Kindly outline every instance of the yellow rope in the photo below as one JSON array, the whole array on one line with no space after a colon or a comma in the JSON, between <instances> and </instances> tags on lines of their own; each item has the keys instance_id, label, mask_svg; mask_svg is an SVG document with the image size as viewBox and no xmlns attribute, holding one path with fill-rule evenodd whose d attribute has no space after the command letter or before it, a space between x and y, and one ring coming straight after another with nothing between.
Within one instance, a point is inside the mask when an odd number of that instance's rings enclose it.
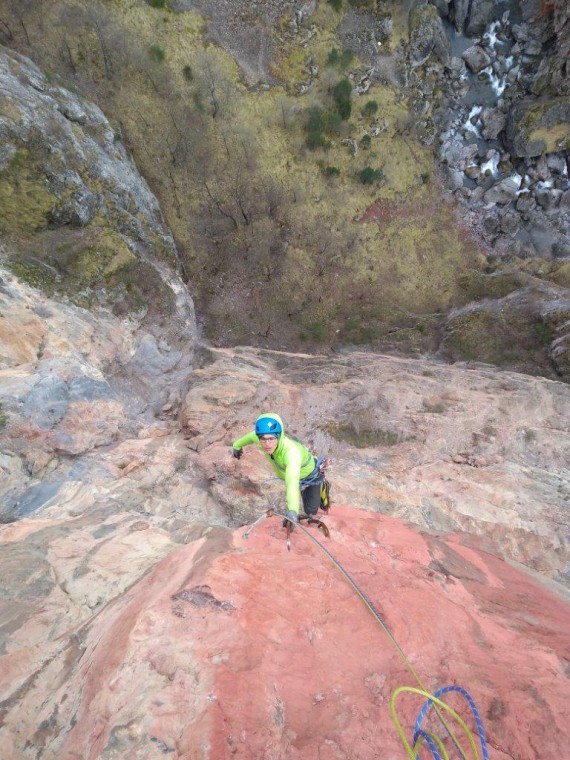
<instances>
[{"instance_id":1,"label":"yellow rope","mask_svg":"<svg viewBox=\"0 0 570 760\"><path fill-rule=\"evenodd\" d=\"M417 756L417 752L422 742L423 737L419 738L414 747L411 747L403 730L396 711L395 705L397 697L404 692L412 693L420 695L431 701L450 714L459 725L467 737L472 752L473 760L479 760L479 755L474 738L472 733L460 716L450 707L446 703L424 690L406 686L395 688L390 701L390 713L399 735L403 743L410 760L416 760ZM442 754L443 760L449 760L449 757L440 740L435 736L430 734L431 738L435 741Z\"/></svg>"}]
</instances>

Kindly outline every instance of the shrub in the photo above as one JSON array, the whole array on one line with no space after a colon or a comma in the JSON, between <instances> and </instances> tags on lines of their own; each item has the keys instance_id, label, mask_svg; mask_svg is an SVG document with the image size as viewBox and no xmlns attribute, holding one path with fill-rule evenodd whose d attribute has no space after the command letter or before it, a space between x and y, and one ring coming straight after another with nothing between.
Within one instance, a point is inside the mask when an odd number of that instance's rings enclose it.
<instances>
[{"instance_id":1,"label":"shrub","mask_svg":"<svg viewBox=\"0 0 570 760\"><path fill-rule=\"evenodd\" d=\"M0 402L0 430L4 429L7 423L7 417L3 411L2 408L2 402Z\"/></svg>"},{"instance_id":2,"label":"shrub","mask_svg":"<svg viewBox=\"0 0 570 760\"><path fill-rule=\"evenodd\" d=\"M361 139L361 144L362 148L368 150L371 146L371 137L369 134L365 134Z\"/></svg>"},{"instance_id":3,"label":"shrub","mask_svg":"<svg viewBox=\"0 0 570 760\"><path fill-rule=\"evenodd\" d=\"M343 78L335 85L332 91L333 97L337 105L337 109L341 119L346 120L350 118L352 105L351 104L352 85L347 78Z\"/></svg>"},{"instance_id":4,"label":"shrub","mask_svg":"<svg viewBox=\"0 0 570 760\"><path fill-rule=\"evenodd\" d=\"M192 68L190 65L185 65L183 68L182 72L185 80L190 82L194 80L194 76Z\"/></svg>"},{"instance_id":5,"label":"shrub","mask_svg":"<svg viewBox=\"0 0 570 760\"><path fill-rule=\"evenodd\" d=\"M337 65L341 57L339 52L336 48L332 48L328 55L326 63L329 65L333 66Z\"/></svg>"},{"instance_id":6,"label":"shrub","mask_svg":"<svg viewBox=\"0 0 570 760\"><path fill-rule=\"evenodd\" d=\"M544 345L549 345L555 337L555 333L551 326L541 323L537 323L533 325L533 330L539 341Z\"/></svg>"},{"instance_id":7,"label":"shrub","mask_svg":"<svg viewBox=\"0 0 570 760\"><path fill-rule=\"evenodd\" d=\"M340 134L340 116L332 112L324 110L318 107L312 107L307 110L307 120L305 128L307 133L306 143L310 150L314 150L321 147L327 149L330 147L330 142L323 133L332 134Z\"/></svg>"},{"instance_id":8,"label":"shrub","mask_svg":"<svg viewBox=\"0 0 570 760\"><path fill-rule=\"evenodd\" d=\"M368 166L361 170L358 175L359 179L362 184L371 185L381 181L384 175L382 169L374 169Z\"/></svg>"},{"instance_id":9,"label":"shrub","mask_svg":"<svg viewBox=\"0 0 570 760\"><path fill-rule=\"evenodd\" d=\"M166 5L166 0L147 0L148 4L153 7L156 8L164 8Z\"/></svg>"},{"instance_id":10,"label":"shrub","mask_svg":"<svg viewBox=\"0 0 570 760\"><path fill-rule=\"evenodd\" d=\"M340 176L340 172L341 173L339 168L335 166L326 166L324 170L325 175L328 177Z\"/></svg>"},{"instance_id":11,"label":"shrub","mask_svg":"<svg viewBox=\"0 0 570 760\"><path fill-rule=\"evenodd\" d=\"M155 61L160 63L164 61L165 57L165 53L164 49L157 45L151 45L149 49L149 54L151 58Z\"/></svg>"},{"instance_id":12,"label":"shrub","mask_svg":"<svg viewBox=\"0 0 570 760\"><path fill-rule=\"evenodd\" d=\"M347 49L340 53L336 48L332 48L328 55L326 63L330 66L338 66L345 69L348 65L353 61L354 55L351 49Z\"/></svg>"},{"instance_id":13,"label":"shrub","mask_svg":"<svg viewBox=\"0 0 570 760\"><path fill-rule=\"evenodd\" d=\"M329 4L333 7L334 10L339 11L342 9L342 0L327 0Z\"/></svg>"},{"instance_id":14,"label":"shrub","mask_svg":"<svg viewBox=\"0 0 570 760\"><path fill-rule=\"evenodd\" d=\"M318 132L309 132L306 139L306 143L307 147L311 150L315 150L319 148L324 148L326 151L330 146L330 142L322 133Z\"/></svg>"},{"instance_id":15,"label":"shrub","mask_svg":"<svg viewBox=\"0 0 570 760\"><path fill-rule=\"evenodd\" d=\"M322 342L326 340L327 336L327 330L326 326L319 322L312 322L307 325L306 329L301 332L300 339L304 341Z\"/></svg>"},{"instance_id":16,"label":"shrub","mask_svg":"<svg viewBox=\"0 0 570 760\"><path fill-rule=\"evenodd\" d=\"M338 136L341 132L341 123L342 119L340 114L332 111L325 111L322 115L323 130L330 135Z\"/></svg>"},{"instance_id":17,"label":"shrub","mask_svg":"<svg viewBox=\"0 0 570 760\"><path fill-rule=\"evenodd\" d=\"M364 106L362 110L362 114L366 117L370 117L377 113L379 107L377 101L373 100L369 100Z\"/></svg>"},{"instance_id":18,"label":"shrub","mask_svg":"<svg viewBox=\"0 0 570 760\"><path fill-rule=\"evenodd\" d=\"M349 80L345 77L336 84L333 89L333 95L336 102L339 102L346 99L350 100L351 95L352 91L352 86Z\"/></svg>"}]
</instances>

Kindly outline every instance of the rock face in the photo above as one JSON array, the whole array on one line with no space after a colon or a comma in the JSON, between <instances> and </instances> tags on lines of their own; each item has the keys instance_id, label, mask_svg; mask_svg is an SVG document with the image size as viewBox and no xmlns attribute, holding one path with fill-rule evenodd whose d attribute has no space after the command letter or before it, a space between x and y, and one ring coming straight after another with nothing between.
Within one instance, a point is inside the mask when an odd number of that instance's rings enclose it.
<instances>
[{"instance_id":1,"label":"rock face","mask_svg":"<svg viewBox=\"0 0 570 760\"><path fill-rule=\"evenodd\" d=\"M106 303L122 316L132 312L144 313L151 309L173 316L195 331L195 319L192 301L177 273L177 253L172 236L164 224L158 203L127 153L120 139L99 108L65 89L52 85L30 60L1 48L0 54L0 185L3 201L0 211L0 233L12 241L10 251L6 246L2 252L20 276L49 293L62 292L84 307ZM20 251L17 245L18 236L25 236L25 244ZM31 234L35 235L33 245L28 241Z\"/></svg>"},{"instance_id":2,"label":"rock face","mask_svg":"<svg viewBox=\"0 0 570 760\"><path fill-rule=\"evenodd\" d=\"M192 369L195 335L182 315L175 317L159 339L134 320L122 322L102 308L95 314L71 305L50 300L0 268L0 306L3 316L0 322L0 394L4 439L0 462L2 475L1 522L35 512L74 483L87 493L100 467L99 463L72 459L114 442L128 434L132 436L147 430L149 439L163 433L153 427L161 416L168 417L180 402L181 388Z\"/></svg>"},{"instance_id":3,"label":"rock face","mask_svg":"<svg viewBox=\"0 0 570 760\"><path fill-rule=\"evenodd\" d=\"M0 756L111 759L169 755L176 758L353 758L400 757L403 751L389 717L389 698L397 686L416 683L381 628L326 555L298 528L288 553L280 518L266 519L244 540L242 526L283 501L283 484L273 482L259 452L250 447L238 463L228 449L262 409L278 408L291 432L331 456L334 505L327 518L331 538L316 534L370 599L429 691L453 683L466 687L477 703L494 757L555 760L568 745L568 592L568 521L570 437L570 391L567 385L479 366L437 364L362 353L317 357L245 349L201 349L193 373L184 358L140 328L101 310L97 317L70 304L60 304L2 273L2 328L0 491L4 525L0 527ZM398 713L408 736L421 705L408 694L398 698ZM470 715L455 697L452 705L471 726Z\"/></svg>"},{"instance_id":4,"label":"rock face","mask_svg":"<svg viewBox=\"0 0 570 760\"><path fill-rule=\"evenodd\" d=\"M17 757L33 752L46 758L150 758L165 755L175 758L361 758L401 758L403 750L389 716L389 699L399 685L416 684L383 630L324 553L298 530L288 553L279 519L272 518L256 528L247 541L240 531L219 530L176 547L167 533L127 514L95 524L86 514L74 528L52 514L2 529L3 555L15 561L22 546L35 545L36 559L21 576L18 599L6 598L12 604L6 653L0 655L3 715L0 739L3 757ZM563 662L569 658L567 631L570 624L570 604L529 577L462 538L420 534L392 518L337 505L328 519L330 539L321 539L372 602L428 690L452 683L467 688L479 708L492 757L555 760L570 742L566 714L570 689ZM407 695L397 701L398 716L409 738L423 700ZM449 701L474 731L468 707L452 695ZM444 731L432 717L430 727L448 744Z\"/></svg>"}]
</instances>

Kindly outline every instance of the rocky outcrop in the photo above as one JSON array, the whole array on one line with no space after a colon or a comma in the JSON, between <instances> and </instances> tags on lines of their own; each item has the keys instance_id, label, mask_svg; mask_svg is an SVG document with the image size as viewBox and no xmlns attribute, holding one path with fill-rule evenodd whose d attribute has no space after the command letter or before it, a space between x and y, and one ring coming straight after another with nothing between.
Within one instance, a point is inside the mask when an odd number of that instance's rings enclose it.
<instances>
[{"instance_id":1,"label":"rocky outcrop","mask_svg":"<svg viewBox=\"0 0 570 760\"><path fill-rule=\"evenodd\" d=\"M95 462L78 458L130 436L154 438L165 434L164 423L180 403L182 390L193 365L195 336L192 332L180 333L185 324L183 315L172 318L172 329L163 329L160 339L134 321L122 321L102 309L95 314L75 306L46 299L37 291L17 281L10 273L0 269L0 305L3 315L0 325L0 398L4 443L0 457L2 480L0 521L5 522L33 513L71 487L88 494L90 485L106 468Z\"/></svg>"},{"instance_id":2,"label":"rocky outcrop","mask_svg":"<svg viewBox=\"0 0 570 760\"><path fill-rule=\"evenodd\" d=\"M506 132L506 141L512 155L524 158L531 158L548 154L555 154L565 151L570 151L570 96L541 100L527 98L517 102L510 110Z\"/></svg>"},{"instance_id":3,"label":"rocky outcrop","mask_svg":"<svg viewBox=\"0 0 570 760\"><path fill-rule=\"evenodd\" d=\"M408 56L409 64L412 69L422 65L429 59L432 54L445 66L449 65L451 57L451 47L443 26L441 18L433 5L417 5L410 11L409 20L409 47Z\"/></svg>"},{"instance_id":4,"label":"rocky outcrop","mask_svg":"<svg viewBox=\"0 0 570 760\"><path fill-rule=\"evenodd\" d=\"M50 83L32 62L3 48L0 53L0 184L3 200L0 210L0 233L11 240L9 258L13 270L32 284L43 288L48 293L61 292L83 306L109 303L120 314L143 313L151 308L183 319L190 331L196 328L192 301L178 275L177 251L171 235L164 224L158 203L127 153L121 141L99 108L65 89ZM26 237L20 251L18 239L35 234L35 242L31 246Z\"/></svg>"}]
</instances>

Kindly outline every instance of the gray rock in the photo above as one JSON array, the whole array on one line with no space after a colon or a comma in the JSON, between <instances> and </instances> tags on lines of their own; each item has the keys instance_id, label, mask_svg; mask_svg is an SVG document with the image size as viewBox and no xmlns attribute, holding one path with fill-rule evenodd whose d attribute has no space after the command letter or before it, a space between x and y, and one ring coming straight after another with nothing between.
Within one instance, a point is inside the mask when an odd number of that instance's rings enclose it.
<instances>
[{"instance_id":1,"label":"gray rock","mask_svg":"<svg viewBox=\"0 0 570 760\"><path fill-rule=\"evenodd\" d=\"M113 396L110 386L106 381L101 381L86 377L76 377L71 380L68 385L69 391L69 401L91 401L109 398Z\"/></svg>"},{"instance_id":2,"label":"gray rock","mask_svg":"<svg viewBox=\"0 0 570 760\"><path fill-rule=\"evenodd\" d=\"M513 177L507 177L494 185L485 192L484 199L486 203L492 203L502 205L509 203L515 199L519 186L518 182Z\"/></svg>"},{"instance_id":3,"label":"gray rock","mask_svg":"<svg viewBox=\"0 0 570 760\"><path fill-rule=\"evenodd\" d=\"M511 28L513 36L517 42L526 42L529 38L529 32L527 24L514 24Z\"/></svg>"},{"instance_id":4,"label":"gray rock","mask_svg":"<svg viewBox=\"0 0 570 760\"><path fill-rule=\"evenodd\" d=\"M442 148L442 156L453 169L461 171L465 171L469 166L473 165L478 154L478 148L476 144L466 145L458 141L450 144L445 144Z\"/></svg>"},{"instance_id":5,"label":"gray rock","mask_svg":"<svg viewBox=\"0 0 570 760\"><path fill-rule=\"evenodd\" d=\"M548 168L552 173L560 175L565 175L567 172L567 161L564 155L560 154L550 154L546 156L546 163Z\"/></svg>"},{"instance_id":6,"label":"gray rock","mask_svg":"<svg viewBox=\"0 0 570 760\"><path fill-rule=\"evenodd\" d=\"M536 209L536 201L530 192L525 192L520 194L517 199L516 205L516 209L522 214L528 214Z\"/></svg>"},{"instance_id":7,"label":"gray rock","mask_svg":"<svg viewBox=\"0 0 570 760\"><path fill-rule=\"evenodd\" d=\"M507 115L498 109L496 108L484 108L481 114L481 120L483 124L483 128L482 133L485 139L497 139L498 135L505 129L507 121Z\"/></svg>"},{"instance_id":8,"label":"gray rock","mask_svg":"<svg viewBox=\"0 0 570 760\"><path fill-rule=\"evenodd\" d=\"M563 193L560 199L559 207L564 209L566 210L570 210L570 189L569 189L564 192Z\"/></svg>"},{"instance_id":9,"label":"gray rock","mask_svg":"<svg viewBox=\"0 0 570 760\"><path fill-rule=\"evenodd\" d=\"M540 181L545 181L550 179L550 170L545 156L540 156L534 168L534 178Z\"/></svg>"},{"instance_id":10,"label":"gray rock","mask_svg":"<svg viewBox=\"0 0 570 760\"><path fill-rule=\"evenodd\" d=\"M480 167L477 165L473 165L467 167L464 171L465 175L471 179L476 180L478 179L481 173Z\"/></svg>"},{"instance_id":11,"label":"gray rock","mask_svg":"<svg viewBox=\"0 0 570 760\"><path fill-rule=\"evenodd\" d=\"M41 429L51 429L63 418L70 402L69 390L67 385L58 375L51 375L41 379L32 389L24 401L22 414Z\"/></svg>"},{"instance_id":12,"label":"gray rock","mask_svg":"<svg viewBox=\"0 0 570 760\"><path fill-rule=\"evenodd\" d=\"M524 54L528 56L539 56L542 51L542 45L539 41L535 40L529 40L524 46Z\"/></svg>"},{"instance_id":13,"label":"gray rock","mask_svg":"<svg viewBox=\"0 0 570 760\"><path fill-rule=\"evenodd\" d=\"M543 188L545 189L540 189L535 192L535 197L538 205L542 207L544 210L548 211L556 207L559 203L563 193L561 190L557 190L553 188Z\"/></svg>"},{"instance_id":14,"label":"gray rock","mask_svg":"<svg viewBox=\"0 0 570 760\"><path fill-rule=\"evenodd\" d=\"M521 219L519 214L514 211L507 211L500 219L500 231L509 236L512 236L519 232L521 225Z\"/></svg>"},{"instance_id":15,"label":"gray rock","mask_svg":"<svg viewBox=\"0 0 570 760\"><path fill-rule=\"evenodd\" d=\"M469 11L470 0L454 0L453 7L453 22L458 32L464 32L464 27Z\"/></svg>"},{"instance_id":16,"label":"gray rock","mask_svg":"<svg viewBox=\"0 0 570 760\"><path fill-rule=\"evenodd\" d=\"M491 62L490 58L482 47L474 45L463 52L462 57L468 67L472 73L477 73L488 67Z\"/></svg>"},{"instance_id":17,"label":"gray rock","mask_svg":"<svg viewBox=\"0 0 570 760\"><path fill-rule=\"evenodd\" d=\"M170 350L166 353L161 352L157 344L157 339L153 336L147 333L143 338L129 364L130 369L140 373L140 377L151 376L155 376L167 373L173 370L180 361L183 355L179 352Z\"/></svg>"},{"instance_id":18,"label":"gray rock","mask_svg":"<svg viewBox=\"0 0 570 760\"><path fill-rule=\"evenodd\" d=\"M554 258L563 259L570 258L570 242L567 240L558 240L553 243L552 248L552 254Z\"/></svg>"},{"instance_id":19,"label":"gray rock","mask_svg":"<svg viewBox=\"0 0 570 760\"><path fill-rule=\"evenodd\" d=\"M411 67L416 68L426 62L432 54L446 67L450 66L451 58L451 44L444 28L442 20L433 5L421 5L411 9L409 17L409 38L408 59Z\"/></svg>"},{"instance_id":20,"label":"gray rock","mask_svg":"<svg viewBox=\"0 0 570 760\"><path fill-rule=\"evenodd\" d=\"M488 27L494 17L495 11L495 0L471 0L466 30L468 36L474 36L482 34Z\"/></svg>"},{"instance_id":21,"label":"gray rock","mask_svg":"<svg viewBox=\"0 0 570 760\"><path fill-rule=\"evenodd\" d=\"M43 483L29 487L19 498L14 499L10 509L5 512L2 516L3 520L10 519L14 520L21 519L38 511L57 494L63 482L62 480L51 483Z\"/></svg>"}]
</instances>

